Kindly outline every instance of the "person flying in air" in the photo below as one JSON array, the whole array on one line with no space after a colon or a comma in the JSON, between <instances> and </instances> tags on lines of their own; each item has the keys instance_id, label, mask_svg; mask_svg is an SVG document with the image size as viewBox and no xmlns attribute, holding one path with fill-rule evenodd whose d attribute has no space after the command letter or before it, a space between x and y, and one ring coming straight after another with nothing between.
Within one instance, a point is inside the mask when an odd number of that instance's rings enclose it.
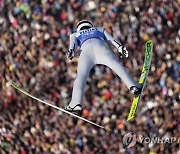
<instances>
[{"instance_id":1,"label":"person flying in air","mask_svg":"<svg viewBox=\"0 0 180 154\"><path fill-rule=\"evenodd\" d=\"M109 48L106 44L105 42L112 44L117 48L119 53L124 57L128 57L128 52L126 48L122 44L112 37L112 35L104 28L94 27L92 23L90 21L86 20L81 20L77 25L77 32L71 34L70 36L70 40L69 51L67 56L70 60L74 57L76 48L79 46L81 49L81 53L78 62L77 72L77 76L74 83L71 102L64 109L75 114L80 115L82 114L82 101L87 78L91 69L97 64L100 64L105 65L112 69L122 80L128 88L130 92L137 96L141 93L142 87L139 83L137 83L125 69L119 62L118 59Z\"/></svg>"}]
</instances>

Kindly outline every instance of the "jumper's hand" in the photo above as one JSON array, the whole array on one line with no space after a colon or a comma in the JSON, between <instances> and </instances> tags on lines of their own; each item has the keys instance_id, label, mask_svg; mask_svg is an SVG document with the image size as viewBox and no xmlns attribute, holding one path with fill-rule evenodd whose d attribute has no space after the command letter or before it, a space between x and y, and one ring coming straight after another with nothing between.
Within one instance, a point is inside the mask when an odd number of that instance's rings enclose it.
<instances>
[{"instance_id":1,"label":"jumper's hand","mask_svg":"<svg viewBox=\"0 0 180 154\"><path fill-rule=\"evenodd\" d=\"M120 51L121 56L123 56L127 58L128 56L128 52L126 48L127 47L121 46L118 48L119 53Z\"/></svg>"},{"instance_id":2,"label":"jumper's hand","mask_svg":"<svg viewBox=\"0 0 180 154\"><path fill-rule=\"evenodd\" d=\"M72 60L75 55L75 51L72 49L71 48L67 55L67 58L71 60Z\"/></svg>"}]
</instances>

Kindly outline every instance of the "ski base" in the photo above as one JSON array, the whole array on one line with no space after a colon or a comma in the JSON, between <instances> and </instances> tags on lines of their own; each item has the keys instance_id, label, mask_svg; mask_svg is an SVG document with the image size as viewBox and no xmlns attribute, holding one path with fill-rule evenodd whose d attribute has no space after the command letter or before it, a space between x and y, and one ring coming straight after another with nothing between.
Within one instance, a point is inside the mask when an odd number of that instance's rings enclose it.
<instances>
[{"instance_id":1,"label":"ski base","mask_svg":"<svg viewBox=\"0 0 180 154\"><path fill-rule=\"evenodd\" d=\"M102 128L108 130L110 130L106 128L93 122L86 119L70 112L65 110L66 109L61 108L46 102L34 96L33 96L21 88L14 82L12 82L11 85L19 91L28 96L34 99L35 100L39 101L40 102L56 109L68 114L73 116L84 121L100 128Z\"/></svg>"},{"instance_id":2,"label":"ski base","mask_svg":"<svg viewBox=\"0 0 180 154\"><path fill-rule=\"evenodd\" d=\"M153 48L153 44L152 40L150 40L146 42L145 47L145 58L141 74L139 81L139 84L143 85L142 86L142 90L140 94L138 95L140 96L134 97L130 110L130 111L128 115L127 121L131 120L135 115L137 108L139 101L140 103L141 95L146 84L146 80L148 75L151 63Z\"/></svg>"}]
</instances>

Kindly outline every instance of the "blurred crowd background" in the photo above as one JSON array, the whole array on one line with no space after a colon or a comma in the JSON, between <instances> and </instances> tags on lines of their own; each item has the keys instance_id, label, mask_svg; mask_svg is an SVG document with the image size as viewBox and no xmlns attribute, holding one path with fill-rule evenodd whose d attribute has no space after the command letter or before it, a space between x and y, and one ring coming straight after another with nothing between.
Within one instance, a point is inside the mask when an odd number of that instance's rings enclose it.
<instances>
[{"instance_id":1,"label":"blurred crowd background","mask_svg":"<svg viewBox=\"0 0 180 154\"><path fill-rule=\"evenodd\" d=\"M138 142L132 148L124 149L122 142L123 135L129 132L135 132L137 136L176 138L180 137L179 73L180 51L180 32L179 28L180 18L180 0L94 0L41 0L37 1L29 0L0 0L0 153L3 154L32 154L37 153L50 154L73 153L77 154L86 153L105 153L109 154L126 153L139 153L162 154L167 153L176 154L180 153L180 141L171 143L159 144L142 144ZM52 104L62 107L66 105L71 99L72 89L76 74L78 56L71 61L68 61L66 55L68 51L69 39L69 35L76 30L76 23L82 19L87 19L93 22L95 26L100 26L104 27L117 39L126 46L129 52L129 59L118 59L137 81L139 79L144 57L144 45L146 40L152 39L154 43L154 47L152 64L148 80L148 85L145 90L135 118L128 122L126 120L133 97L117 75L113 71L106 67L100 65L93 68L87 82L83 104L84 109L83 113L83 117L111 129L111 131L105 131L40 103L30 98L19 92L10 86L12 80L14 81L27 91L33 95ZM117 49L111 47L115 54L119 57Z\"/></svg>"}]
</instances>

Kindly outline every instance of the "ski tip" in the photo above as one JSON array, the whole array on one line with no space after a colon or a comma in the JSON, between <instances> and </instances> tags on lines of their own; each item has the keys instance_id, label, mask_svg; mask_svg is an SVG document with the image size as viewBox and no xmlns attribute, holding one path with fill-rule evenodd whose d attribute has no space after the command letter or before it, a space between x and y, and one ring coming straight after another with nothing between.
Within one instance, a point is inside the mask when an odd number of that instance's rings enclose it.
<instances>
[{"instance_id":1,"label":"ski tip","mask_svg":"<svg viewBox=\"0 0 180 154\"><path fill-rule=\"evenodd\" d=\"M135 117L133 115L132 117L128 117L127 121L129 121Z\"/></svg>"},{"instance_id":2,"label":"ski tip","mask_svg":"<svg viewBox=\"0 0 180 154\"><path fill-rule=\"evenodd\" d=\"M148 41L145 42L147 43L152 43L153 41L152 40L148 40Z\"/></svg>"},{"instance_id":3,"label":"ski tip","mask_svg":"<svg viewBox=\"0 0 180 154\"><path fill-rule=\"evenodd\" d=\"M11 84L13 87L18 88L19 87L16 82L12 81Z\"/></svg>"},{"instance_id":4,"label":"ski tip","mask_svg":"<svg viewBox=\"0 0 180 154\"><path fill-rule=\"evenodd\" d=\"M148 46L153 47L153 41L152 40L148 40L148 42L147 40L145 45Z\"/></svg>"}]
</instances>

